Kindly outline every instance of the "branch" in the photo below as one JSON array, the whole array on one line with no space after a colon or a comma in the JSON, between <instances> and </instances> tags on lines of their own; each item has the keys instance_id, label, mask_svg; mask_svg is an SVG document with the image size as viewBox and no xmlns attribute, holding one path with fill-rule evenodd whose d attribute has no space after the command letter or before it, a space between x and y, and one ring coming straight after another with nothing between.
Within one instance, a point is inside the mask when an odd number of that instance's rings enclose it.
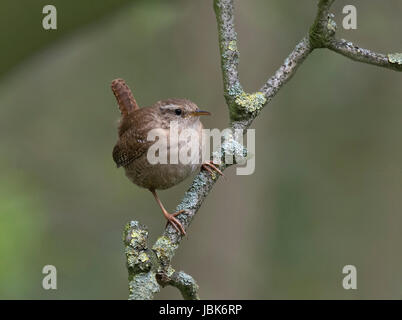
<instances>
[{"instance_id":1,"label":"branch","mask_svg":"<svg viewBox=\"0 0 402 320\"><path fill-rule=\"evenodd\" d=\"M246 93L242 88L238 75L239 52L237 44L237 36L234 24L234 0L214 0L214 8L218 25L219 43L224 90L224 95L229 111L232 134L223 142L221 148L218 152L218 156L223 159L229 154L243 157L247 155L247 150L235 140L233 130L238 129L245 131L262 110L291 78L296 72L298 68L314 49L321 48L327 48L357 61L371 64L399 71L402 71L402 54L389 54L388 56L360 48L345 40L335 40L336 26L329 11L331 6L335 0L319 0L317 14L308 34L299 42L272 77L270 77L260 90L254 93ZM160 292L160 286L172 285L180 290L184 299L199 299L198 286L193 278L181 271L177 273L170 264L183 236L169 224L150 250L147 244L148 232L146 227L134 221L126 225L124 236L125 248L129 278L130 299L152 299L155 293ZM187 214L177 216L186 231L217 180L219 176L201 171L195 178L180 204L176 207L176 211L186 210ZM223 162L220 166L221 172L232 164Z\"/></svg>"},{"instance_id":2,"label":"branch","mask_svg":"<svg viewBox=\"0 0 402 320\"><path fill-rule=\"evenodd\" d=\"M214 0L214 9L216 16L218 28L219 45L221 60L221 64L224 86L224 95L229 109L235 107L235 99L237 94L241 94L243 91L239 79L238 71L239 55L237 44L237 34L234 25L234 6L233 1L228 0L218 1ZM233 116L236 117L236 113L234 109L234 112Z\"/></svg>"},{"instance_id":3,"label":"branch","mask_svg":"<svg viewBox=\"0 0 402 320\"><path fill-rule=\"evenodd\" d=\"M328 43L327 48L331 50L349 58L355 61L370 64L377 66L387 68L396 71L402 71L402 54L392 54L384 55L386 54L377 53L367 49L361 48L349 41L342 39L341 40L333 39Z\"/></svg>"},{"instance_id":4,"label":"branch","mask_svg":"<svg viewBox=\"0 0 402 320\"><path fill-rule=\"evenodd\" d=\"M260 89L265 95L268 100L272 99L275 95L288 80L296 73L297 69L303 62L311 52L312 52L313 48L308 37L305 37L297 44L295 48L291 53L286 59L282 65L271 78L269 78L266 84Z\"/></svg>"},{"instance_id":5,"label":"branch","mask_svg":"<svg viewBox=\"0 0 402 320\"><path fill-rule=\"evenodd\" d=\"M315 48L326 48L338 53L355 61L373 65L390 69L396 71L402 71L402 53L388 54L377 53L368 49L365 49L358 46L347 40L341 39L336 39L335 35L337 27L335 22L333 19L334 15L329 12L330 8L334 1L335 0L320 0L318 4L318 12L315 20L310 30L310 41L314 49Z\"/></svg>"},{"instance_id":6,"label":"branch","mask_svg":"<svg viewBox=\"0 0 402 320\"><path fill-rule=\"evenodd\" d=\"M148 300L153 299L154 294L160 291L160 286L171 285L179 289L182 295L185 300L199 300L198 290L198 286L194 279L182 271L176 272L170 265L170 261L165 260L166 257L159 247L159 251L150 250L148 247L148 232L147 228L136 221L133 221L126 225L124 236L125 251L128 271L129 273L129 299L134 300ZM169 265L164 265L165 261Z\"/></svg>"},{"instance_id":7,"label":"branch","mask_svg":"<svg viewBox=\"0 0 402 320\"><path fill-rule=\"evenodd\" d=\"M193 278L189 275L182 271L174 272L169 276L163 273L156 275L157 280L162 287L169 285L176 287L180 291L182 295L185 300L199 300L198 290L199 288L197 284Z\"/></svg>"},{"instance_id":8,"label":"branch","mask_svg":"<svg viewBox=\"0 0 402 320\"><path fill-rule=\"evenodd\" d=\"M325 43L335 34L336 26L332 25L332 17L329 12L331 6L335 0L320 0L318 3L318 8L316 17L314 22L310 29L310 40L314 48L321 48L325 47Z\"/></svg>"},{"instance_id":9,"label":"branch","mask_svg":"<svg viewBox=\"0 0 402 320\"><path fill-rule=\"evenodd\" d=\"M148 232L147 228L136 221L132 221L126 225L123 238L125 246L125 250L127 265L129 276L129 300L148 300L153 299L153 295L159 291L159 285L156 280L156 273L154 253L148 249L147 239L148 241Z\"/></svg>"}]
</instances>

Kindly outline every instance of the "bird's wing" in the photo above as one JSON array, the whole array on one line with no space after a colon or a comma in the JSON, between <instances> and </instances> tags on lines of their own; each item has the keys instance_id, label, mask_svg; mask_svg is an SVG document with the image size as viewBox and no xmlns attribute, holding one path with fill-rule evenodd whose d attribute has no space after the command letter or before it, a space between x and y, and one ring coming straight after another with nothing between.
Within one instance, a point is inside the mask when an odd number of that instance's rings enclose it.
<instances>
[{"instance_id":1,"label":"bird's wing","mask_svg":"<svg viewBox=\"0 0 402 320\"><path fill-rule=\"evenodd\" d=\"M113 150L113 158L118 168L121 166L125 167L135 160L139 158L146 153L148 149L154 142L152 141L147 141L147 137L139 132L129 130L125 132L123 136L119 140L116 144Z\"/></svg>"},{"instance_id":2,"label":"bird's wing","mask_svg":"<svg viewBox=\"0 0 402 320\"><path fill-rule=\"evenodd\" d=\"M159 134L166 136L165 130L161 128L162 124L159 118L155 116L154 112L150 112L151 108L142 108L122 118L119 130L119 139L113 150L113 158L118 167L122 166L125 167L145 154L151 145L155 143L155 140L148 140L147 138L151 129L160 128Z\"/></svg>"}]
</instances>

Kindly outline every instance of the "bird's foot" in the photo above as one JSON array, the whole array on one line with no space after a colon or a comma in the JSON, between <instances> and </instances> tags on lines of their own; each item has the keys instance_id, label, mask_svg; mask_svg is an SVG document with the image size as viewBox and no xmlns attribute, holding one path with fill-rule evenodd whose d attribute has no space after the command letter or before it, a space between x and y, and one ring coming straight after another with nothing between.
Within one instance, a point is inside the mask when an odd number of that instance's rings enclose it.
<instances>
[{"instance_id":1,"label":"bird's foot","mask_svg":"<svg viewBox=\"0 0 402 320\"><path fill-rule=\"evenodd\" d=\"M166 226L166 228L169 223L180 233L184 236L186 235L184 228L181 223L176 217L177 216L180 214L185 213L187 213L186 210L181 210L171 214L167 212L164 212L164 215L167 220Z\"/></svg>"},{"instance_id":2,"label":"bird's foot","mask_svg":"<svg viewBox=\"0 0 402 320\"><path fill-rule=\"evenodd\" d=\"M201 167L207 171L212 175L216 172L220 175L224 177L224 175L220 169L210 160L201 165Z\"/></svg>"}]
</instances>

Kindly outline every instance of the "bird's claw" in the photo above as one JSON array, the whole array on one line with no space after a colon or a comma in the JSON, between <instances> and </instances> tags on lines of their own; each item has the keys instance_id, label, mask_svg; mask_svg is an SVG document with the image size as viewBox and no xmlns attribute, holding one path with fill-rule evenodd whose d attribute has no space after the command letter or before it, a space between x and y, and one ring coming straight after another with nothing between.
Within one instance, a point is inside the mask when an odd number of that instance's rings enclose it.
<instances>
[{"instance_id":1,"label":"bird's claw","mask_svg":"<svg viewBox=\"0 0 402 320\"><path fill-rule=\"evenodd\" d=\"M225 177L223 173L212 161L209 161L202 164L201 167L207 171L208 171L212 176L214 172L216 172L223 177Z\"/></svg>"},{"instance_id":2,"label":"bird's claw","mask_svg":"<svg viewBox=\"0 0 402 320\"><path fill-rule=\"evenodd\" d=\"M186 213L186 210L181 210L171 214L166 214L165 216L167 220L166 227L167 227L169 223L181 234L184 236L186 235L184 228L179 220L175 217L179 215L179 214Z\"/></svg>"}]
</instances>

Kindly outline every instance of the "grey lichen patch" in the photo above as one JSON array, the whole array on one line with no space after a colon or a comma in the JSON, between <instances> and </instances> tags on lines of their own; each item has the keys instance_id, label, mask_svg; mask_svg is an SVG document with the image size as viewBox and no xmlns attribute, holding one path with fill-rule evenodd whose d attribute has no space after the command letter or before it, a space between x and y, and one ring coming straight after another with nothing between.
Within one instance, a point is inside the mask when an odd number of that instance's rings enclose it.
<instances>
[{"instance_id":1,"label":"grey lichen patch","mask_svg":"<svg viewBox=\"0 0 402 320\"><path fill-rule=\"evenodd\" d=\"M193 282L194 284L194 279L189 275L183 272L184 271L179 271L177 274L177 276L182 283L187 286L192 284Z\"/></svg>"},{"instance_id":2,"label":"grey lichen patch","mask_svg":"<svg viewBox=\"0 0 402 320\"><path fill-rule=\"evenodd\" d=\"M174 243L166 236L162 236L157 239L152 249L155 253L160 262L164 265L167 266L169 265L171 260L174 255L175 251L178 247L178 244Z\"/></svg>"},{"instance_id":3,"label":"grey lichen patch","mask_svg":"<svg viewBox=\"0 0 402 320\"><path fill-rule=\"evenodd\" d=\"M198 175L194 181L192 187L193 185L194 189L200 189L204 187L208 182L208 178L204 175ZM196 200L195 198L194 200Z\"/></svg>"},{"instance_id":4,"label":"grey lichen patch","mask_svg":"<svg viewBox=\"0 0 402 320\"><path fill-rule=\"evenodd\" d=\"M244 146L244 145L234 139L225 142L222 146L222 148L225 160L225 164L234 164L232 163L239 164L244 163L247 159L246 160L247 154L247 150ZM228 162L229 158L233 162Z\"/></svg>"},{"instance_id":5,"label":"grey lichen patch","mask_svg":"<svg viewBox=\"0 0 402 320\"><path fill-rule=\"evenodd\" d=\"M213 152L213 159L220 159L223 166L227 167L233 164L241 164L245 163L249 156L247 148L242 144L242 139L241 141L239 136L235 139L232 134L232 136L226 138L222 144L220 150Z\"/></svg>"},{"instance_id":6,"label":"grey lichen patch","mask_svg":"<svg viewBox=\"0 0 402 320\"><path fill-rule=\"evenodd\" d=\"M240 83L235 83L234 85L230 86L228 93L229 95L230 96L234 98L239 96L243 94L244 94L243 88L241 87Z\"/></svg>"},{"instance_id":7,"label":"grey lichen patch","mask_svg":"<svg viewBox=\"0 0 402 320\"><path fill-rule=\"evenodd\" d=\"M207 187L209 180L209 175L204 172L199 173L194 179L192 184L190 188L185 194L183 199L179 205L177 206L176 211L185 210L189 211L184 216L184 220L187 220L190 214L190 210L197 209L201 192L203 188Z\"/></svg>"},{"instance_id":8,"label":"grey lichen patch","mask_svg":"<svg viewBox=\"0 0 402 320\"><path fill-rule=\"evenodd\" d=\"M188 208L193 208L196 206L197 202L198 195L196 192L188 191L185 194L183 199L181 203L177 206L176 211L185 210L190 209ZM195 180L193 183L194 184Z\"/></svg>"},{"instance_id":9,"label":"grey lichen patch","mask_svg":"<svg viewBox=\"0 0 402 320\"><path fill-rule=\"evenodd\" d=\"M392 53L394 54L390 54L386 55L388 56L388 61L393 64L395 64L402 65L402 53Z\"/></svg>"},{"instance_id":10,"label":"grey lichen patch","mask_svg":"<svg viewBox=\"0 0 402 320\"><path fill-rule=\"evenodd\" d=\"M266 98L265 96L262 92L258 92L250 94L244 93L243 91L243 93L236 97L235 102L239 107L250 113L253 113L262 109L266 102Z\"/></svg>"},{"instance_id":11,"label":"grey lichen patch","mask_svg":"<svg viewBox=\"0 0 402 320\"><path fill-rule=\"evenodd\" d=\"M182 294L183 298L186 300L198 300L200 299L198 293L199 287L193 277L181 271L178 272L174 273L172 279L172 285L178 288Z\"/></svg>"},{"instance_id":12,"label":"grey lichen patch","mask_svg":"<svg viewBox=\"0 0 402 320\"><path fill-rule=\"evenodd\" d=\"M160 292L160 287L156 279L156 274L153 272L149 272L145 273L136 274L129 283L129 300L152 300L155 293Z\"/></svg>"}]
</instances>

